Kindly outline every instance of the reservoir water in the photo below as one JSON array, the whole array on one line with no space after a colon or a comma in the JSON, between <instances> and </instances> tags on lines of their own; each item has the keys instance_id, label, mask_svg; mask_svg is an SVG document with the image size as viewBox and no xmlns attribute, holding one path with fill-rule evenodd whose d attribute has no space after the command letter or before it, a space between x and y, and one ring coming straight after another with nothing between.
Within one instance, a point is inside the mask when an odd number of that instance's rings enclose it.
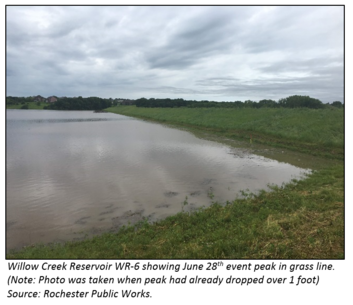
<instances>
[{"instance_id":1,"label":"reservoir water","mask_svg":"<svg viewBox=\"0 0 353 305\"><path fill-rule=\"evenodd\" d=\"M108 231L115 231L124 224L137 222L145 217L153 221L178 213L183 209L187 211L210 205L213 201L224 202L234 200L242 189L252 192L267 188L268 184L282 184L301 177L309 170L260 156L249 154L222 144L198 138L188 132L112 113L95 113L91 111L8 110L7 111L6 159L7 251L36 243L58 242L79 239L85 236ZM188 204L183 206L186 197Z\"/></svg>"}]
</instances>

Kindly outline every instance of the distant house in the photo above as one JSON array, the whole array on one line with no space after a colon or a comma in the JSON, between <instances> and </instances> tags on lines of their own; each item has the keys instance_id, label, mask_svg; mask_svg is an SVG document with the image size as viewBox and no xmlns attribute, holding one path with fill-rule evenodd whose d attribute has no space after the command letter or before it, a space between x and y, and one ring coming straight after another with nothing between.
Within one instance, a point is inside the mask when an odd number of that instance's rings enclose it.
<instances>
[{"instance_id":1,"label":"distant house","mask_svg":"<svg viewBox=\"0 0 353 305\"><path fill-rule=\"evenodd\" d=\"M45 102L46 100L47 99L39 95L36 96L32 99L37 102Z\"/></svg>"},{"instance_id":2,"label":"distant house","mask_svg":"<svg viewBox=\"0 0 353 305\"><path fill-rule=\"evenodd\" d=\"M47 102L49 103L53 103L57 101L57 98L53 96L51 96L47 98Z\"/></svg>"}]
</instances>

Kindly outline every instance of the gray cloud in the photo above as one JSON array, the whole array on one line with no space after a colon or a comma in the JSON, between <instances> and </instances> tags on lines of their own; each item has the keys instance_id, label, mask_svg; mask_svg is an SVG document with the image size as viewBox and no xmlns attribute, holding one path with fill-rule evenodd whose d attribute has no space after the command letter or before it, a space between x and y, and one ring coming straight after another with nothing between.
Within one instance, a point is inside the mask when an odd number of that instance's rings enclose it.
<instances>
[{"instance_id":1,"label":"gray cloud","mask_svg":"<svg viewBox=\"0 0 353 305\"><path fill-rule=\"evenodd\" d=\"M248 6L44 6L7 6L6 16L7 94L21 96L37 95L123 97L129 98L150 97L182 98L196 100L238 100L272 98L276 100L294 94L304 94L329 102L343 99L343 7L337 6Z\"/></svg>"}]
</instances>

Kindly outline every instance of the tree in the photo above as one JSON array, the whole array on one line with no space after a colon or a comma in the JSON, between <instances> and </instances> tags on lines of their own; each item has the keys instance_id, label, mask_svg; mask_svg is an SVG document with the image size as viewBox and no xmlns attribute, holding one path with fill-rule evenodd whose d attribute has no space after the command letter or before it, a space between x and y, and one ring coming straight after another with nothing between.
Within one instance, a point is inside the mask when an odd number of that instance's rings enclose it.
<instances>
[{"instance_id":1,"label":"tree","mask_svg":"<svg viewBox=\"0 0 353 305\"><path fill-rule=\"evenodd\" d=\"M261 107L277 107L277 103L273 100L269 99L262 99L264 100L260 100L258 104L260 108Z\"/></svg>"},{"instance_id":2,"label":"tree","mask_svg":"<svg viewBox=\"0 0 353 305\"><path fill-rule=\"evenodd\" d=\"M320 100L306 96L295 95L282 99L280 99L278 104L283 107L290 108L299 108L304 107L316 109L322 108L325 106L324 105Z\"/></svg>"},{"instance_id":3,"label":"tree","mask_svg":"<svg viewBox=\"0 0 353 305\"><path fill-rule=\"evenodd\" d=\"M247 99L244 103L244 107L248 107L249 108L253 107L254 101L248 100Z\"/></svg>"},{"instance_id":4,"label":"tree","mask_svg":"<svg viewBox=\"0 0 353 305\"><path fill-rule=\"evenodd\" d=\"M332 104L332 106L339 108L342 108L343 106L343 104L339 101L334 101Z\"/></svg>"}]
</instances>

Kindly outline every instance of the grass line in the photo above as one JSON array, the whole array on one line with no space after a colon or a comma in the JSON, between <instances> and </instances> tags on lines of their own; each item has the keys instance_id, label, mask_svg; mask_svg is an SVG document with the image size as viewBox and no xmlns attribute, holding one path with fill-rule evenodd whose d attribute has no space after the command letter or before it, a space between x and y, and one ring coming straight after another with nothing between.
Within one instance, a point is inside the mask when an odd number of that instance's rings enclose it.
<instances>
[{"instance_id":1,"label":"grass line","mask_svg":"<svg viewBox=\"0 0 353 305\"><path fill-rule=\"evenodd\" d=\"M192 129L196 129L203 130L229 138L247 140L248 142L251 136L254 142L266 145L285 148L317 156L343 160L344 156L344 124L343 115L344 113L342 109L274 109L270 108L252 109L182 108L140 108L133 106L118 106L107 108L106 111L161 122L165 122Z\"/></svg>"}]
</instances>

